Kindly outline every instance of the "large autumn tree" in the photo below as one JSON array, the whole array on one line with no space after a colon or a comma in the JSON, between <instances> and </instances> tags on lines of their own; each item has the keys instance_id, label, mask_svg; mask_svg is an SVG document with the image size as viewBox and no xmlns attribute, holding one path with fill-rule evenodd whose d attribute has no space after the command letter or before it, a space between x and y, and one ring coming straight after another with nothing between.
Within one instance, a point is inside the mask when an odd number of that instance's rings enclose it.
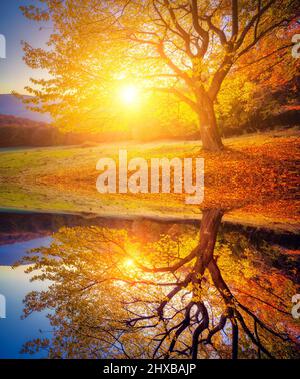
<instances>
[{"instance_id":1,"label":"large autumn tree","mask_svg":"<svg viewBox=\"0 0 300 379\"><path fill-rule=\"evenodd\" d=\"M40 21L51 21L52 33L49 40L47 49L36 49L25 43L25 60L33 68L47 69L51 76L48 80L32 80L35 86L27 89L35 98L38 108L50 112L58 124L81 125L88 125L91 120L110 120L118 107L114 95L116 87L122 82L136 82L143 91L160 91L176 97L189 106L195 114L199 123L201 137L204 149L215 151L222 149L222 143L219 132L214 107L223 82L230 71L238 64L240 59L254 50L256 59L262 59L272 53L272 47L265 52L264 39L270 40L270 36L275 39L274 49L288 48L283 37L290 24L297 16L298 1L294 0L259 0L255 1L229 0L180 0L176 1L162 0L146 0L142 1L128 0L102 1L92 0L41 0L41 7L22 7L23 12L28 18Z\"/></svg>"}]
</instances>

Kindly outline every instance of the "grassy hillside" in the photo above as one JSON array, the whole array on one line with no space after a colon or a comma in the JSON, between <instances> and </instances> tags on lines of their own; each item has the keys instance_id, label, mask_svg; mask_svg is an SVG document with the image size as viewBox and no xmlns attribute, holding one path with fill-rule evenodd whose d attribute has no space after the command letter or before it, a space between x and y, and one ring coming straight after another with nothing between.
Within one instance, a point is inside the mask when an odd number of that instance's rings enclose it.
<instances>
[{"instance_id":1,"label":"grassy hillside","mask_svg":"<svg viewBox=\"0 0 300 379\"><path fill-rule=\"evenodd\" d=\"M76 147L43 148L0 153L0 172L1 180L0 207L43 211L100 214L106 216L171 218L182 219L201 219L201 210L205 207L221 207L226 211L225 220L294 231L298 229L297 202L295 196L297 187L296 174L296 157L299 146L299 133L293 130L283 133L268 133L228 139L225 141L226 149L219 154L203 153L198 142L182 142L135 144L104 144L92 147ZM127 148L129 157L143 157L147 159L154 157L205 157L205 198L201 206L185 205L184 195L172 194L120 194L100 195L96 189L96 179L99 174L96 170L96 163L100 157L111 157L117 160L119 148Z\"/></svg>"}]
</instances>

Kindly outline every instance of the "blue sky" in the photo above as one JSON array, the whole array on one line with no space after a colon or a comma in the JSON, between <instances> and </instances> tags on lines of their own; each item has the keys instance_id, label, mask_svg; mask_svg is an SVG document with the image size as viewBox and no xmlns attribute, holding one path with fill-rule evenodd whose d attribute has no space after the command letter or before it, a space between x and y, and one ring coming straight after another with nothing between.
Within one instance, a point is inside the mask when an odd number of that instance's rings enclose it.
<instances>
[{"instance_id":1,"label":"blue sky","mask_svg":"<svg viewBox=\"0 0 300 379\"><path fill-rule=\"evenodd\" d=\"M14 269L9 266L25 255L25 252L33 248L50 245L51 241L51 237L43 237L27 241L6 245L0 246L0 293L5 296L6 302L6 319L0 319L0 359L7 358L37 358L44 357L46 353L42 353L32 356L20 353L23 344L29 340L40 337L49 337L48 330L50 329L49 322L46 316L49 310L35 313L25 319L21 319L24 307L23 300L28 292L35 290L46 290L49 283L43 282L30 282L30 275L24 272L26 266L20 266ZM43 330L43 335L38 331Z\"/></svg>"},{"instance_id":2,"label":"blue sky","mask_svg":"<svg viewBox=\"0 0 300 379\"><path fill-rule=\"evenodd\" d=\"M20 5L36 5L40 4L38 0L1 0L0 5L0 34L4 35L6 42L6 59L0 59L0 93L9 93L13 90L17 90L21 93L25 93L24 86L29 85L29 78L32 77L38 78L46 75L42 71L32 70L26 66L25 62L22 59L23 53L21 45L21 40L25 40L35 47L43 47L50 31L49 29L39 30L42 25L36 22L29 20L24 17L19 9Z\"/></svg>"}]
</instances>

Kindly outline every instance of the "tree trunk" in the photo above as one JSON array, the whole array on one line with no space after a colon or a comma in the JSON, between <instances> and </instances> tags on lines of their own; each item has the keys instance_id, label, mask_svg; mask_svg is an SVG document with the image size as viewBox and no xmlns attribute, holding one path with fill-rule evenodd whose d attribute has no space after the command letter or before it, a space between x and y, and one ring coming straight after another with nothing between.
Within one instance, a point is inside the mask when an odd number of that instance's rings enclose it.
<instances>
[{"instance_id":1,"label":"tree trunk","mask_svg":"<svg viewBox=\"0 0 300 379\"><path fill-rule=\"evenodd\" d=\"M199 114L200 132L202 143L203 149L208 151L217 152L222 150L223 146L222 142L217 126L213 102L208 97L204 96L201 99L199 106Z\"/></svg>"},{"instance_id":2,"label":"tree trunk","mask_svg":"<svg viewBox=\"0 0 300 379\"><path fill-rule=\"evenodd\" d=\"M201 221L200 232L199 251L195 268L196 272L203 275L205 270L208 266L210 262L213 258L214 249L216 241L218 230L221 223L223 212L221 209L215 208L217 209L209 209L203 210L202 219Z\"/></svg>"}]
</instances>

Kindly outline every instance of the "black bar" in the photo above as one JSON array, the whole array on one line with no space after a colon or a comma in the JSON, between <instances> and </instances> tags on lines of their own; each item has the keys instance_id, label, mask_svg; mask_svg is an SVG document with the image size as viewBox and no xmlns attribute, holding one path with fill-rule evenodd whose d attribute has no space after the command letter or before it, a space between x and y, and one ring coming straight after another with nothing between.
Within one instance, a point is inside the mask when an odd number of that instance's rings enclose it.
<instances>
[{"instance_id":1,"label":"black bar","mask_svg":"<svg viewBox=\"0 0 300 379\"><path fill-rule=\"evenodd\" d=\"M9 373L22 375L22 377L34 377L43 378L43 374L52 375L62 374L67 376L74 375L85 378L112 377L139 377L137 376L150 377L156 375L170 376L173 377L201 378L208 375L215 376L218 372L224 377L227 373L231 377L237 377L242 378L246 375L254 379L263 370L269 374L273 371L286 377L296 372L299 368L299 360L239 360L235 361L229 360L126 360L0 360L0 372L4 370Z\"/></svg>"}]
</instances>

